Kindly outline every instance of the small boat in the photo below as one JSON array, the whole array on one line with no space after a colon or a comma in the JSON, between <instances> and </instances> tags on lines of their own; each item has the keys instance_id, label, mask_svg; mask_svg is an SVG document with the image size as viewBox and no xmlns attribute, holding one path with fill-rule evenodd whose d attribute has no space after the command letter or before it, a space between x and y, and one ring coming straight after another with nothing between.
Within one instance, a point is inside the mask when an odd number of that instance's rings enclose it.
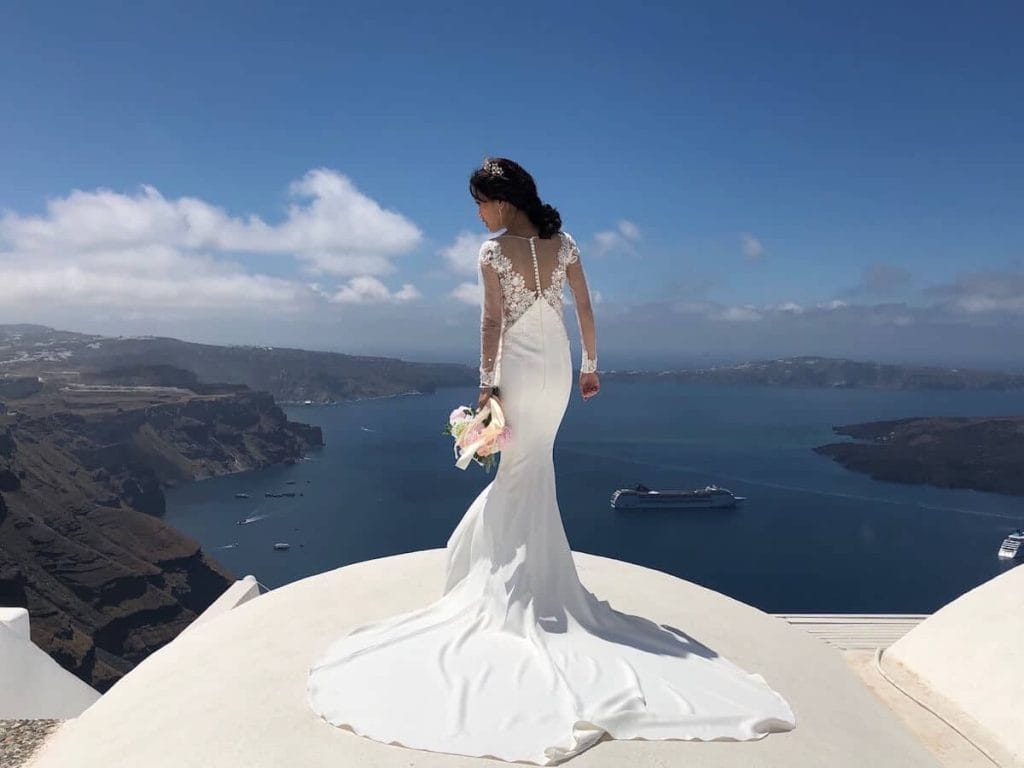
<instances>
[{"instance_id":1,"label":"small boat","mask_svg":"<svg viewBox=\"0 0 1024 768\"><path fill-rule=\"evenodd\" d=\"M267 498L292 498L296 496L296 492L287 492L277 493L269 491L266 491L264 495Z\"/></svg>"},{"instance_id":2,"label":"small boat","mask_svg":"<svg viewBox=\"0 0 1024 768\"><path fill-rule=\"evenodd\" d=\"M250 498L250 494L242 492L240 492L240 493L233 494L236 499L246 499Z\"/></svg>"},{"instance_id":3,"label":"small boat","mask_svg":"<svg viewBox=\"0 0 1024 768\"><path fill-rule=\"evenodd\" d=\"M661 491L653 490L639 483L634 489L618 489L611 495L611 507L615 509L671 509L675 508L686 509L727 508L735 507L737 503L746 499L735 495L727 489L711 485L695 490L671 490Z\"/></svg>"},{"instance_id":4,"label":"small boat","mask_svg":"<svg viewBox=\"0 0 1024 768\"><path fill-rule=\"evenodd\" d=\"M284 482L287 485L295 485L297 481L293 480L289 480Z\"/></svg>"},{"instance_id":5,"label":"small boat","mask_svg":"<svg viewBox=\"0 0 1024 768\"><path fill-rule=\"evenodd\" d=\"M999 558L1006 559L1013 559L1024 551L1024 529L1017 529L1006 537L1003 541L998 551Z\"/></svg>"},{"instance_id":6,"label":"small boat","mask_svg":"<svg viewBox=\"0 0 1024 768\"><path fill-rule=\"evenodd\" d=\"M283 542L278 542L273 545L274 550L286 550L290 549L290 544Z\"/></svg>"}]
</instances>

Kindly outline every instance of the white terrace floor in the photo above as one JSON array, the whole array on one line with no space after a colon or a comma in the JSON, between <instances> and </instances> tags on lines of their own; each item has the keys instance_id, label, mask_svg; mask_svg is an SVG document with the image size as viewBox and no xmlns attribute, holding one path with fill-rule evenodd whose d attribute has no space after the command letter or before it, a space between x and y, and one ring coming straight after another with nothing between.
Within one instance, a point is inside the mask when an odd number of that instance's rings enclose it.
<instances>
[{"instance_id":1,"label":"white terrace floor","mask_svg":"<svg viewBox=\"0 0 1024 768\"><path fill-rule=\"evenodd\" d=\"M64 724L36 755L31 768L107 768L112 765L154 768L284 768L391 768L508 765L497 760L450 755L382 744L328 724L306 707L305 688L308 666L333 639L350 627L427 604L441 595L445 549L433 549L353 564L274 589L184 633L141 664L80 716ZM858 670L840 650L782 619L659 571L588 554L574 553L580 576L588 588L620 610L635 613L681 629L747 670L758 672L789 701L798 718L797 729L752 742L605 741L563 764L579 768L606 766L645 768L784 768L915 768L976 764L937 759L924 745L930 736L909 721L921 714L896 715L873 691L870 671Z\"/></svg>"}]
</instances>

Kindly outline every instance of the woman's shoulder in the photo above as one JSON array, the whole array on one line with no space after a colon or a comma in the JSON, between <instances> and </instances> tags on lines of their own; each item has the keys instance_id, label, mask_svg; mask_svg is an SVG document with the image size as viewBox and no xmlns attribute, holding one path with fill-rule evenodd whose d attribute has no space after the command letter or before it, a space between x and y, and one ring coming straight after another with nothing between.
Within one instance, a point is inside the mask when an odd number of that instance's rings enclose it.
<instances>
[{"instance_id":1,"label":"woman's shoulder","mask_svg":"<svg viewBox=\"0 0 1024 768\"><path fill-rule=\"evenodd\" d=\"M497 237L484 240L479 249L479 258L481 262L489 264L493 266L497 266L501 255L501 247Z\"/></svg>"},{"instance_id":2,"label":"woman's shoulder","mask_svg":"<svg viewBox=\"0 0 1024 768\"><path fill-rule=\"evenodd\" d=\"M579 251L578 246L574 238L568 231L560 230L559 235L562 241L563 248L562 249L566 263L571 263L576 262L579 258Z\"/></svg>"}]
</instances>

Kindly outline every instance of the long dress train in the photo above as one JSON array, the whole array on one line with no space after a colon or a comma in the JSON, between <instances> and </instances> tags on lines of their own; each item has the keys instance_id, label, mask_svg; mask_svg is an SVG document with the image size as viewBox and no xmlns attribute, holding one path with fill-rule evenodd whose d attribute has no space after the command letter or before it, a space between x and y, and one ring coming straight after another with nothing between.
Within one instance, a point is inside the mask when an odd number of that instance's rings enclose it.
<instances>
[{"instance_id":1,"label":"long dress train","mask_svg":"<svg viewBox=\"0 0 1024 768\"><path fill-rule=\"evenodd\" d=\"M502 454L494 478L472 502L447 542L446 580L442 597L425 607L356 628L334 642L310 669L306 698L313 709L332 725L344 725L370 739L431 751L552 765L590 748L606 734L617 739L755 739L796 724L790 706L757 675L746 672L702 646L647 619L619 612L584 588L578 577L556 501L553 444L573 387L569 338L552 293L535 295L501 336L500 397L514 438Z\"/></svg>"}]
</instances>

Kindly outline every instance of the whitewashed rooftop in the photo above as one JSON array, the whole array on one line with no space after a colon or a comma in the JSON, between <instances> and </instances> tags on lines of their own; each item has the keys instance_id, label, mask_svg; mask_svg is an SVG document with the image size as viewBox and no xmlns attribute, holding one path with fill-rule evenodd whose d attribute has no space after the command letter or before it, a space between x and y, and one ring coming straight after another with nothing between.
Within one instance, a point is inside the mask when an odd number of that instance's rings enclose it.
<instances>
[{"instance_id":1,"label":"whitewashed rooftop","mask_svg":"<svg viewBox=\"0 0 1024 768\"><path fill-rule=\"evenodd\" d=\"M152 768L301 766L305 768L357 766L368 768L505 765L500 761L435 753L375 742L322 721L305 703L307 667L332 640L352 626L424 605L441 595L445 550L434 549L363 562L310 577L263 594L190 629L140 664L80 716L64 724L37 753L31 768L105 768L110 765L134 765ZM797 729L752 742L605 741L566 763L578 768L597 766L781 768L809 767L850 768L935 768L942 764L863 683L838 650L784 621L717 593L657 571L593 555L573 553L581 578L588 588L620 610L635 613L681 629L748 670L758 672L791 703L798 718Z\"/></svg>"},{"instance_id":2,"label":"whitewashed rooftop","mask_svg":"<svg viewBox=\"0 0 1024 768\"><path fill-rule=\"evenodd\" d=\"M30 639L30 616L26 609L18 607L0 607L0 720L13 719L60 719L76 717L98 700L101 694L61 666Z\"/></svg>"}]
</instances>

